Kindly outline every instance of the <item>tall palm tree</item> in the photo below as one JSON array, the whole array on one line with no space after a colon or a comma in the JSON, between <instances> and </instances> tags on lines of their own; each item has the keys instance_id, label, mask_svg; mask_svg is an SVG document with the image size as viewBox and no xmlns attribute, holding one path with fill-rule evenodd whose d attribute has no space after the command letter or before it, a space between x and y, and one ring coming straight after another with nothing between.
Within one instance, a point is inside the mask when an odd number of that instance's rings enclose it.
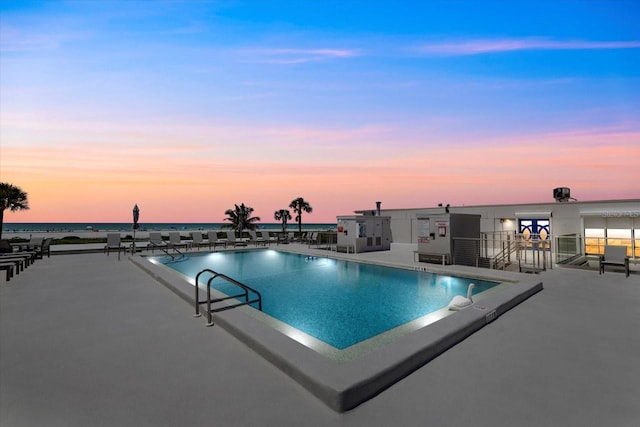
<instances>
[{"instance_id":1,"label":"tall palm tree","mask_svg":"<svg viewBox=\"0 0 640 427\"><path fill-rule=\"evenodd\" d=\"M282 232L286 234L287 224L288 220L292 220L292 217L289 210L283 209L279 210L274 212L274 219L277 221L281 221L282 223Z\"/></svg>"},{"instance_id":2,"label":"tall palm tree","mask_svg":"<svg viewBox=\"0 0 640 427\"><path fill-rule=\"evenodd\" d=\"M8 183L0 183L0 239L2 235L4 211L8 209L13 212L19 210L25 210L29 209L27 195L27 193L23 191L18 187Z\"/></svg>"},{"instance_id":3,"label":"tall palm tree","mask_svg":"<svg viewBox=\"0 0 640 427\"><path fill-rule=\"evenodd\" d=\"M250 217L254 210L253 208L246 206L242 203L239 207L236 203L235 208L226 210L225 213L228 217L223 220L231 222L222 226L223 227L228 227L240 232L246 229L255 230L256 226L255 222L260 221L260 217Z\"/></svg>"},{"instance_id":4,"label":"tall palm tree","mask_svg":"<svg viewBox=\"0 0 640 427\"><path fill-rule=\"evenodd\" d=\"M312 209L311 205L301 197L298 197L290 203L289 207L293 209L296 214L295 220L297 221L299 230L298 229L299 233L302 233L302 212L311 213Z\"/></svg>"}]
</instances>

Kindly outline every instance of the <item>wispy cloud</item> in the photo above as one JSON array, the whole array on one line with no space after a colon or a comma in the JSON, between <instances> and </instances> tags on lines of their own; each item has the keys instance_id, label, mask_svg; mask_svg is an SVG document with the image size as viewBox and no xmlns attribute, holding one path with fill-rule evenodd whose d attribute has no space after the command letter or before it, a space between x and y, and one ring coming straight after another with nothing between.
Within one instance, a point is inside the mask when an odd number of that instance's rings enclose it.
<instances>
[{"instance_id":1,"label":"wispy cloud","mask_svg":"<svg viewBox=\"0 0 640 427\"><path fill-rule=\"evenodd\" d=\"M600 50L623 49L635 49L640 48L640 41L592 41L574 40L564 41L541 38L515 38L513 39L481 39L441 42L423 44L415 48L414 50L423 54L450 55L473 55L489 53L495 53L530 50Z\"/></svg>"},{"instance_id":2,"label":"wispy cloud","mask_svg":"<svg viewBox=\"0 0 640 427\"><path fill-rule=\"evenodd\" d=\"M74 30L70 31L65 29L56 27L46 30L28 30L21 28L4 25L0 25L0 52L20 52L43 51L54 50L58 49L66 43L70 41L87 39L92 36L91 31Z\"/></svg>"},{"instance_id":3,"label":"wispy cloud","mask_svg":"<svg viewBox=\"0 0 640 427\"><path fill-rule=\"evenodd\" d=\"M334 49L330 48L310 49L273 48L275 49L257 49L245 51L252 54L257 55L260 62L280 64L294 64L323 61L334 59L341 59L355 57L361 55L360 51L352 49Z\"/></svg>"}]
</instances>

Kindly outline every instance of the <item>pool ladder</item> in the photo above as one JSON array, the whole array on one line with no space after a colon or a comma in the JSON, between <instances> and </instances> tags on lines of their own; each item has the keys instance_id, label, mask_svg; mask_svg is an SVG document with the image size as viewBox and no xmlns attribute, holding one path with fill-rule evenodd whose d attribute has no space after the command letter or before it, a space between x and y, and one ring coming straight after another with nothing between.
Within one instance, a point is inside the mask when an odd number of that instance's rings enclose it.
<instances>
[{"instance_id":1,"label":"pool ladder","mask_svg":"<svg viewBox=\"0 0 640 427\"><path fill-rule=\"evenodd\" d=\"M245 305L258 303L258 309L262 312L262 301L261 294L256 290L221 273L218 273L210 269L204 269L197 274L195 280L195 312L194 317L201 317L200 306L206 303L207 307L207 316L208 322L205 326L213 326L212 313L223 311ZM211 299L211 284L216 278L220 278L242 289L241 293L235 295ZM207 295L205 301L200 301L199 296L199 277L206 272L212 274L207 283ZM227 305L217 308L212 308L211 304L242 297L244 298L244 302L240 302L235 304ZM250 293L257 297L251 300L249 298Z\"/></svg>"},{"instance_id":2,"label":"pool ladder","mask_svg":"<svg viewBox=\"0 0 640 427\"><path fill-rule=\"evenodd\" d=\"M168 244L164 245L156 244L158 243L151 242L150 245L151 245L153 249L158 249L162 251L172 259L170 260L175 260L175 256L171 254L168 250L171 249L180 254L181 259L185 257L185 254L181 252L178 248L173 245Z\"/></svg>"}]
</instances>

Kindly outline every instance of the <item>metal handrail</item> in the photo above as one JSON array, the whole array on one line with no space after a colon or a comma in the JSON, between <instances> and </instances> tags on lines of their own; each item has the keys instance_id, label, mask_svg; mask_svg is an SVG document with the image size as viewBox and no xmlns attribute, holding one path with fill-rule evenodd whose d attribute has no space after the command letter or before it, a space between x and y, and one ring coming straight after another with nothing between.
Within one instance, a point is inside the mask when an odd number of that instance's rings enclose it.
<instances>
[{"instance_id":1,"label":"metal handrail","mask_svg":"<svg viewBox=\"0 0 640 427\"><path fill-rule=\"evenodd\" d=\"M177 247L171 244L169 244L165 242L164 241L162 245L152 242L152 241L148 243L155 249L156 248L157 248L164 252L167 256L168 255L172 260L176 258L171 254L169 253L167 249L172 249L176 252L180 254L181 258L185 258L185 254L180 251Z\"/></svg>"},{"instance_id":2,"label":"metal handrail","mask_svg":"<svg viewBox=\"0 0 640 427\"><path fill-rule=\"evenodd\" d=\"M260 293L256 290L240 282L221 273L218 273L210 269L205 269L196 274L195 285L195 312L194 317L201 317L200 305L207 304L207 314L208 322L205 326L213 326L212 313L223 311L249 304L258 303L258 309L262 312L262 298ZM235 295L212 299L211 296L211 282L217 278L221 278L232 284L241 288L243 292ZM205 301L199 301L199 277L205 273L211 273L213 276L207 281L207 296ZM244 297L245 301L233 305L229 305L214 309L211 308L211 304L231 299L239 298ZM249 291L257 295L257 299L249 300Z\"/></svg>"},{"instance_id":3,"label":"metal handrail","mask_svg":"<svg viewBox=\"0 0 640 427\"><path fill-rule=\"evenodd\" d=\"M499 253L493 257L493 263L494 269L499 269L497 265L502 265L501 269L504 270L506 267L508 260L510 263L511 254L515 252L517 248L517 245L508 240Z\"/></svg>"},{"instance_id":4,"label":"metal handrail","mask_svg":"<svg viewBox=\"0 0 640 427\"><path fill-rule=\"evenodd\" d=\"M547 237L543 238L538 234L532 234L527 239L521 234L517 235L517 257L520 271L526 270L535 272L546 271L547 267L553 269L552 256L552 240ZM531 260L527 259L531 256Z\"/></svg>"}]
</instances>

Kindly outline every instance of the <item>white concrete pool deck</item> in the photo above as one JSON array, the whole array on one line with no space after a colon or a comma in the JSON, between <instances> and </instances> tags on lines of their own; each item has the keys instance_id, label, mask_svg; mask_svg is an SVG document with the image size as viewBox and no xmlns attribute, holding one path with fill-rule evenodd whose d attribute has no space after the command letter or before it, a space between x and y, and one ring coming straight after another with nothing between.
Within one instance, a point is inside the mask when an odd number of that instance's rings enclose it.
<instances>
[{"instance_id":1,"label":"white concrete pool deck","mask_svg":"<svg viewBox=\"0 0 640 427\"><path fill-rule=\"evenodd\" d=\"M221 426L238 425L298 426L448 425L589 426L636 426L640 421L640 367L640 276L636 272L626 279L622 273L589 271L557 268L540 274L544 289L377 396L350 411L337 414L301 386L221 328L205 328L203 319L192 318L192 308L127 259L99 254L56 255L39 261L9 282L0 281L0 426L171 426L201 424ZM356 256L412 263L407 250Z\"/></svg>"}]
</instances>

